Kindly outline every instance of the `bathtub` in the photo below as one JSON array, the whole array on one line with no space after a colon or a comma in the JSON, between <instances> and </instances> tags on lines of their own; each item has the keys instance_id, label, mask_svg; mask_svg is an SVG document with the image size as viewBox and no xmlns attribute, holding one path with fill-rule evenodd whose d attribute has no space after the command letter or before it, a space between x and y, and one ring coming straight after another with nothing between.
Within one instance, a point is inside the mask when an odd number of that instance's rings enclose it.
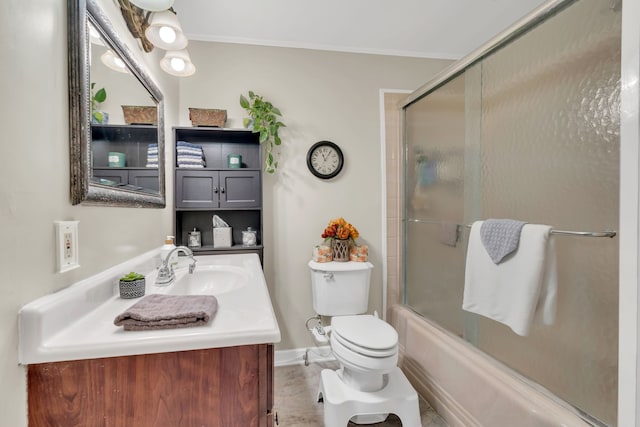
<instances>
[{"instance_id":1,"label":"bathtub","mask_svg":"<svg viewBox=\"0 0 640 427\"><path fill-rule=\"evenodd\" d=\"M395 304L389 311L389 320L399 333L400 366L416 389L452 427L460 426L497 427L507 426L530 427L582 427L589 426L573 408L531 385L485 354L453 336L404 306Z\"/></svg>"},{"instance_id":2,"label":"bathtub","mask_svg":"<svg viewBox=\"0 0 640 427\"><path fill-rule=\"evenodd\" d=\"M44 296L25 305L19 312L19 364L52 362L192 350L259 344L269 344L280 342L280 333L258 256L253 254L212 255L196 256L197 264L194 274L190 275L186 266L176 269L176 280L168 286L156 286L155 281L160 261L158 249L94 275L53 294ZM146 294L193 295L197 294L214 295L218 301L218 310L206 326L148 331L125 331L113 323L115 317L136 303L139 299L120 299L118 289L118 278L130 271L142 272L146 277Z\"/></svg>"}]
</instances>

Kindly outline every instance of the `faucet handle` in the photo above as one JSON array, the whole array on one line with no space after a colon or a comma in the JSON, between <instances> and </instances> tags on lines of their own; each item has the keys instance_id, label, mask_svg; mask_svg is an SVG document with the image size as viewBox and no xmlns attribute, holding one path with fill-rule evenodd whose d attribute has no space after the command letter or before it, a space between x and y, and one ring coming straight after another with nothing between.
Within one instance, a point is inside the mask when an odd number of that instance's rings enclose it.
<instances>
[{"instance_id":1,"label":"faucet handle","mask_svg":"<svg viewBox=\"0 0 640 427\"><path fill-rule=\"evenodd\" d=\"M193 274L193 273L196 269L196 262L198 262L198 260L193 257L191 257L191 264L189 264L189 274Z\"/></svg>"}]
</instances>

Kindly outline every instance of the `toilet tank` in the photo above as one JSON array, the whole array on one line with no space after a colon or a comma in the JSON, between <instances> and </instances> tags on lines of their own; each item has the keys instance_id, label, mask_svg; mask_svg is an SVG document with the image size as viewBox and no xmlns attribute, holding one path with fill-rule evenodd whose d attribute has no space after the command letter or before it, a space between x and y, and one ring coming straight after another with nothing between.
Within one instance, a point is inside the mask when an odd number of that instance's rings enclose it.
<instances>
[{"instance_id":1,"label":"toilet tank","mask_svg":"<svg viewBox=\"0 0 640 427\"><path fill-rule=\"evenodd\" d=\"M307 264L310 268L314 310L318 314L327 316L348 315L366 313L368 308L368 298L371 272L373 265L368 262L335 262L319 263L311 261Z\"/></svg>"}]
</instances>

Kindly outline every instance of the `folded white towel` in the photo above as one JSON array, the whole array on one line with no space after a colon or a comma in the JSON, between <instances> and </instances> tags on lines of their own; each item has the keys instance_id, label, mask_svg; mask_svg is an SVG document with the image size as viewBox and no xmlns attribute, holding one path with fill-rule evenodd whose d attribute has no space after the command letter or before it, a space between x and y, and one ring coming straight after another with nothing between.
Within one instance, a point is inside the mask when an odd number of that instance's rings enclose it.
<instances>
[{"instance_id":1,"label":"folded white towel","mask_svg":"<svg viewBox=\"0 0 640 427\"><path fill-rule=\"evenodd\" d=\"M177 148L176 151L178 155L182 154L191 155L202 157L203 153L202 149L181 148L180 148Z\"/></svg>"},{"instance_id":2,"label":"folded white towel","mask_svg":"<svg viewBox=\"0 0 640 427\"><path fill-rule=\"evenodd\" d=\"M528 224L522 228L519 246L514 254L499 264L494 263L485 249L480 236L481 220L473 224L470 232L466 263L464 296L462 308L467 311L482 315L507 325L517 334L524 336L529 334L532 323L539 321L550 326L555 320L556 308L557 286L556 258L554 240L550 235L551 227L546 225Z\"/></svg>"}]
</instances>

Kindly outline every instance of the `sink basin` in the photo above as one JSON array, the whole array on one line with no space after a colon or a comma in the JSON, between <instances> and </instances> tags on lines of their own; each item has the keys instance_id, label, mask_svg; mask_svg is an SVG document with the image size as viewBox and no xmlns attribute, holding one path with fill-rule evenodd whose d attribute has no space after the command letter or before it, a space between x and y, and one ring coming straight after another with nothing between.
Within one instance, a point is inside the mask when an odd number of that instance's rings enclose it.
<instances>
[{"instance_id":1,"label":"sink basin","mask_svg":"<svg viewBox=\"0 0 640 427\"><path fill-rule=\"evenodd\" d=\"M215 348L279 342L280 333L270 299L261 264L257 254L196 255L197 262L195 272L189 276L187 265L177 268L175 281L167 286L155 286L159 248L120 264L55 293L40 298L27 304L20 310L19 319L20 343L19 360L21 364L40 363ZM117 290L118 278L131 270L145 273L147 281L146 294L191 295L195 294L214 295L218 301L217 312L207 325L191 328L128 332L114 325L113 319L138 301L119 298Z\"/></svg>"},{"instance_id":2,"label":"sink basin","mask_svg":"<svg viewBox=\"0 0 640 427\"><path fill-rule=\"evenodd\" d=\"M230 292L238 289L247 285L249 277L245 269L231 265L197 265L194 273L190 274L183 272L169 288L167 293L175 295L194 295L199 294L218 295Z\"/></svg>"}]
</instances>

